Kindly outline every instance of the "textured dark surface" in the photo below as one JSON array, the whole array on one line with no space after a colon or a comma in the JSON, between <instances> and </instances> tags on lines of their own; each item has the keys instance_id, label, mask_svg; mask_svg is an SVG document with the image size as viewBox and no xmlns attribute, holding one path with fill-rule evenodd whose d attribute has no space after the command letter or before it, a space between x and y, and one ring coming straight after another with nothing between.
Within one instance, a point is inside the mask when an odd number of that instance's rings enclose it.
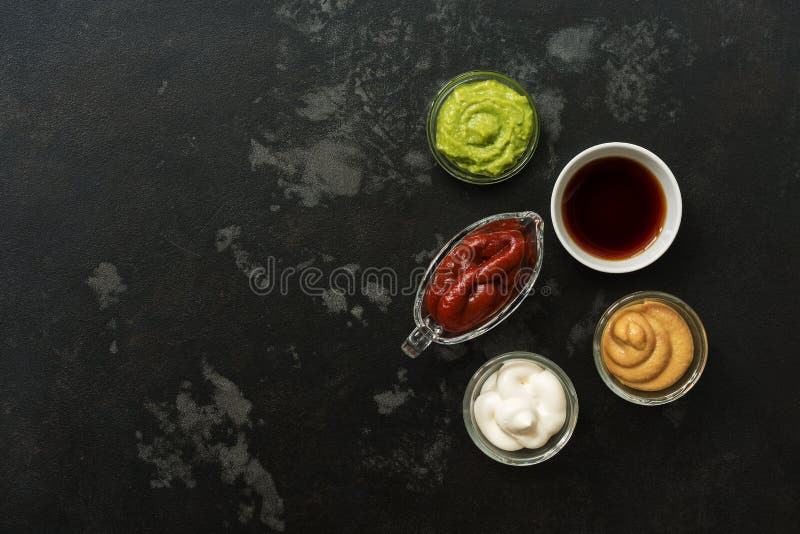
<instances>
[{"instance_id":1,"label":"textured dark surface","mask_svg":"<svg viewBox=\"0 0 800 534\"><path fill-rule=\"evenodd\" d=\"M524 3L295 1L171 2L4 2L0 12L0 531L136 532L263 531L525 532L544 529L577 532L784 531L800 522L798 264L800 175L798 6L789 2L693 2L683 7L657 2ZM684 217L680 235L665 257L641 272L616 277L587 270L567 255L548 226L540 289L512 318L485 336L456 348L433 348L415 362L402 356L398 345L411 328L411 296L379 293L305 295L293 277L286 295L253 293L247 277L259 266L320 268L325 278L337 268L392 267L405 279L440 241L472 221L495 212L532 209L549 219L549 193L560 167L583 147L609 140L630 141L652 149L670 164L683 190ZM703 319L710 338L710 362L698 387L666 408L642 408L619 400L602 384L591 361L590 336L601 310L621 295L640 289L666 290L687 300ZM503 467L483 456L467 437L459 412L466 380L485 359L510 349L534 350L556 361L573 379L582 405L577 429L569 445L548 463L527 469ZM424 110L440 84L461 71L491 67L517 78L537 99L544 137L530 165L513 180L486 189L458 183L433 165L424 138Z\"/></svg>"}]
</instances>

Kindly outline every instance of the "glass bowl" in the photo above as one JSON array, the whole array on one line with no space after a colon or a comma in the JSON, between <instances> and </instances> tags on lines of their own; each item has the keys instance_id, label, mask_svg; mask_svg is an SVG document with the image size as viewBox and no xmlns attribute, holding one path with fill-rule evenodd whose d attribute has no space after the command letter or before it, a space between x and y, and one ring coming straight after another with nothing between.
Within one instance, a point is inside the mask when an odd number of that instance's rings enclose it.
<instances>
[{"instance_id":1,"label":"glass bowl","mask_svg":"<svg viewBox=\"0 0 800 534\"><path fill-rule=\"evenodd\" d=\"M414 302L413 315L416 327L402 345L402 351L410 357L415 358L432 343L451 345L472 339L492 329L512 314L531 292L541 269L543 257L543 244L544 224L542 218L533 211L505 213L484 218L466 227L447 242L432 260L419 285ZM436 269L441 262L465 237L489 224L503 221L515 221L522 226L531 253L524 266L526 279L515 296L486 320L471 330L459 333L448 332L434 321L427 312L425 301L425 295Z\"/></svg>"},{"instance_id":2,"label":"glass bowl","mask_svg":"<svg viewBox=\"0 0 800 534\"><path fill-rule=\"evenodd\" d=\"M450 80L441 88L429 106L426 124L426 130L429 149L437 163L448 173L455 178L472 184L487 185L501 182L507 180L521 171L531 158L539 141L540 133L538 116L534 101L529 94L519 83L505 75L491 71L471 71L459 75ZM460 167L439 151L436 145L436 129L439 112L443 103L456 87L464 84L489 79L495 80L509 87L521 95L526 97L532 110L532 131L527 147L514 164L497 176L490 176L473 173Z\"/></svg>"},{"instance_id":3,"label":"glass bowl","mask_svg":"<svg viewBox=\"0 0 800 534\"><path fill-rule=\"evenodd\" d=\"M527 466L543 462L554 456L566 445L573 433L577 422L579 407L577 395L572 382L562 369L552 361L540 355L531 352L515 351L500 355L489 360L477 370L467 385L462 406L463 418L468 433L475 444L484 454L501 463L516 466ZM563 427L549 439L545 446L535 449L521 449L517 451L506 451L498 448L486 439L478 428L474 415L473 406L487 378L505 363L517 360L531 361L552 372L561 381L567 402L567 417Z\"/></svg>"},{"instance_id":4,"label":"glass bowl","mask_svg":"<svg viewBox=\"0 0 800 534\"><path fill-rule=\"evenodd\" d=\"M612 304L604 313L599 320L594 333L593 342L593 353L595 365L603 381L615 394L632 403L649 406L659 405L671 402L685 395L698 381L706 365L708 353L707 336L701 320L690 306L675 296L663 292L653 291L641 291L624 296ZM622 383L608 371L602 357L601 348L601 340L603 332L610 318L616 311L625 306L638 303L645 300L656 301L668 306L682 317L688 326L693 338L694 354L688 369L676 383L665 389L651 392L638 390Z\"/></svg>"}]
</instances>

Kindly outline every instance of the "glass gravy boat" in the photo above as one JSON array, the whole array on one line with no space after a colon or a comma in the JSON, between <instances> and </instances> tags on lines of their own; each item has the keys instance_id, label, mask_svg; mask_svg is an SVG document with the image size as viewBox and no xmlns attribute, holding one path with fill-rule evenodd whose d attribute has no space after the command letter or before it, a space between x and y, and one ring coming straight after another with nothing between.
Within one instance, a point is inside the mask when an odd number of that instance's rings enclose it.
<instances>
[{"instance_id":1,"label":"glass gravy boat","mask_svg":"<svg viewBox=\"0 0 800 534\"><path fill-rule=\"evenodd\" d=\"M542 218L534 211L497 214L480 220L466 227L447 242L432 260L418 288L414 303L413 314L416 327L401 346L403 353L414 359L432 343L451 345L472 339L485 333L495 327L513 313L531 292L541 269L543 254L543 234L544 224ZM447 255L467 237L484 231L484 227L491 224L502 224L502 222L517 223L526 241L526 252L522 264L521 277L516 285L518 292L501 307L480 323L468 331L455 333L448 331L434 320L428 312L426 302L426 294L436 270Z\"/></svg>"}]
</instances>

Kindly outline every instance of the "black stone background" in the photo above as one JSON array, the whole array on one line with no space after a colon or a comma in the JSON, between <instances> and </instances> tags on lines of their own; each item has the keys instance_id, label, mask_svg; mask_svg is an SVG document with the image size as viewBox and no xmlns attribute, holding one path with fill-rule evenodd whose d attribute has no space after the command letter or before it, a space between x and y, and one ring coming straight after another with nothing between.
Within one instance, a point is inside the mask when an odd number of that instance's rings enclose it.
<instances>
[{"instance_id":1,"label":"black stone background","mask_svg":"<svg viewBox=\"0 0 800 534\"><path fill-rule=\"evenodd\" d=\"M248 448L272 476L284 504L285 531L500 532L789 531L800 522L798 310L798 218L792 202L800 193L798 5L792 2L451 2L78 1L3 1L0 12L0 528L4 532L126 532L269 531L258 519L237 520L240 483L225 484L216 465L193 465L194 489L175 479L168 488L151 488L156 467L140 459L136 444L151 442L160 429L145 403L174 402L184 380L191 381L197 402L210 403L202 361L235 383L251 404ZM216 252L215 232L232 224L241 228L240 246L254 262L275 255L285 267L311 259L324 270L346 263L392 267L405 277L418 265L413 257L481 216L531 208L549 220L549 197L556 175L574 153L610 139L646 145L668 162L681 184L685 209L678 239L662 259L640 272L615 276L590 271L569 257L547 225L542 281L553 293L533 297L500 327L454 351L435 347L413 362L398 347L411 328L411 296L394 296L385 313L363 296L347 300L364 306L365 327L348 314L329 313L320 298L252 294L230 251ZM517 77L539 100L543 140L527 169L507 183L483 188L460 183L433 166L424 137L424 112L437 87L458 72L491 67ZM686 397L666 407L642 408L615 397L600 380L592 362L590 340L596 317L616 298L641 288L669 291L687 300L702 317L710 339L709 362L702 380ZM535 350L559 363L574 381L582 405L577 428L568 446L550 462L531 468L509 468L489 460L470 442L460 417L461 397L470 375L485 359L509 349ZM300 181L304 164L325 139L338 144L362 182L355 196L326 195L310 207L286 185ZM547 51L551 36L573 27L595 28L589 56L565 62ZM117 303L102 310L86 281L101 262L114 264L127 287ZM303 117L304 95L336 85L341 97L321 121ZM298 151L298 167L251 163L252 139L273 151ZM415 392L391 414L379 414L373 396L396 386ZM627 86L613 86L613 73L628 66ZM411 165L408 152L425 157Z\"/></svg>"}]
</instances>

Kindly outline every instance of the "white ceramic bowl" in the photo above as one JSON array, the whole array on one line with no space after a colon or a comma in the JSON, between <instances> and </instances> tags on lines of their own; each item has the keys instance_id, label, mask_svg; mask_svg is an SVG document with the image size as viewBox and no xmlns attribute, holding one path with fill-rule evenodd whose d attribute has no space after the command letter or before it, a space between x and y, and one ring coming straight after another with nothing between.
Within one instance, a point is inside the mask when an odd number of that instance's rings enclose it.
<instances>
[{"instance_id":1,"label":"white ceramic bowl","mask_svg":"<svg viewBox=\"0 0 800 534\"><path fill-rule=\"evenodd\" d=\"M602 272L617 273L631 272L646 267L663 255L675 239L680 225L682 214L682 199L678 184L672 172L663 160L647 149L633 144L618 142L611 142L593 146L576 155L563 169L556 180L551 197L551 216L554 229L559 240L568 252L577 260L588 267ZM648 168L658 180L663 190L666 201L666 214L662 231L654 242L642 252L629 258L618 260L607 260L590 254L581 248L571 237L566 229L562 215L562 201L565 189L570 180L578 170L590 161L605 157L625 157L636 161Z\"/></svg>"}]
</instances>

